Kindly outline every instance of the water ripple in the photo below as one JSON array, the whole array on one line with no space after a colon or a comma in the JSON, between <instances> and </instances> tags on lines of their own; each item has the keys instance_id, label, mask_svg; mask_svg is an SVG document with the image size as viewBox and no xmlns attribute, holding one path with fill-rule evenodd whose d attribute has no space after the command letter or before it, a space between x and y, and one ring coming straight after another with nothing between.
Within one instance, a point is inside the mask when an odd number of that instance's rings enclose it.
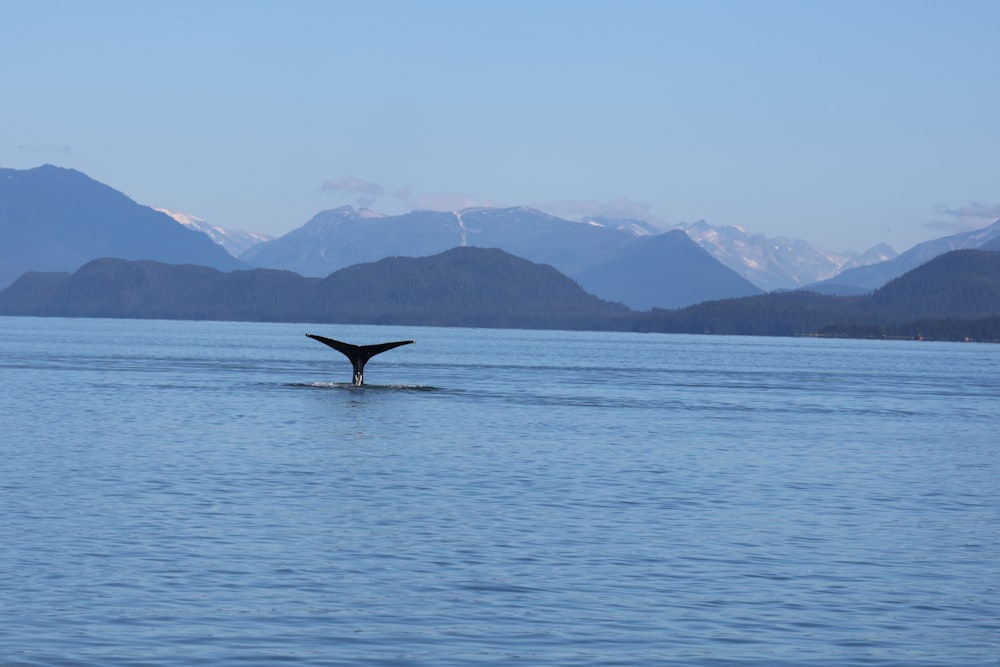
<instances>
[{"instance_id":1,"label":"water ripple","mask_svg":"<svg viewBox=\"0 0 1000 667\"><path fill-rule=\"evenodd\" d=\"M1000 652L1000 479L995 402L1000 349L994 346L917 346L890 342L744 339L552 332L420 330L421 345L379 360L364 388L338 382L350 367L301 341L300 325L64 320L39 335L34 321L6 317L0 347L4 436L0 442L0 663L7 665L613 665L995 666ZM357 326L345 339L393 339L413 333Z\"/></svg>"}]
</instances>

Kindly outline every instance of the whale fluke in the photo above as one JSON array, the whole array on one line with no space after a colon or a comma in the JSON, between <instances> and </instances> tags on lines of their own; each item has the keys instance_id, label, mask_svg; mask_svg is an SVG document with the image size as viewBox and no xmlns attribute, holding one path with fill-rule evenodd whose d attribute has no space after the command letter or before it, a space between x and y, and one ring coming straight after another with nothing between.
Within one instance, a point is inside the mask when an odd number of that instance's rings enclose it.
<instances>
[{"instance_id":1,"label":"whale fluke","mask_svg":"<svg viewBox=\"0 0 1000 667\"><path fill-rule=\"evenodd\" d=\"M351 360L353 367L353 385L358 386L363 385L363 371L365 365L373 356L397 347L416 342L411 340L383 343L371 345L355 345L318 335L306 333L306 336L325 344L342 353Z\"/></svg>"}]
</instances>

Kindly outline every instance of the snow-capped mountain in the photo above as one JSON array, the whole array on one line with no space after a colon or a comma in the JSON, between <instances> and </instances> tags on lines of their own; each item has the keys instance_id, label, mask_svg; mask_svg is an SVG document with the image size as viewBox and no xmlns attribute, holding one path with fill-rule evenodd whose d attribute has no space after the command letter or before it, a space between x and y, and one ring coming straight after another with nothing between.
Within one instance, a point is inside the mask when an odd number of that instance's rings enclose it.
<instances>
[{"instance_id":1,"label":"snow-capped mountain","mask_svg":"<svg viewBox=\"0 0 1000 667\"><path fill-rule=\"evenodd\" d=\"M534 262L550 264L569 276L611 258L637 237L634 233L603 225L585 224L560 218L528 207L493 208L476 207L453 211L414 211L399 215L381 215L347 206L319 213L301 227L273 241L256 246L241 255L241 259L255 266L291 270L307 276L323 277L352 264L376 261L389 256L430 256L457 246L496 247Z\"/></svg>"},{"instance_id":2,"label":"snow-capped mountain","mask_svg":"<svg viewBox=\"0 0 1000 667\"><path fill-rule=\"evenodd\" d=\"M843 271L854 268L873 265L892 260L898 256L895 250L887 244L881 243L856 256L845 264L840 270Z\"/></svg>"},{"instance_id":3,"label":"snow-capped mountain","mask_svg":"<svg viewBox=\"0 0 1000 667\"><path fill-rule=\"evenodd\" d=\"M476 207L453 211L414 211L406 214L379 216L347 206L317 214L307 224L273 241L253 247L240 258L257 267L291 270L306 276L323 277L348 266L377 261L389 256L430 256L458 246L497 248L536 263L547 264L580 282L592 294L643 310L653 306L676 308L706 299L743 296L757 289L679 232L663 232L645 221L588 219L571 221L527 207L492 208Z\"/></svg>"},{"instance_id":4,"label":"snow-capped mountain","mask_svg":"<svg viewBox=\"0 0 1000 667\"><path fill-rule=\"evenodd\" d=\"M239 258L255 266L290 270L309 276L322 277L351 264L370 262L389 256L427 256L458 246L497 247L532 261L550 264L572 277L619 257L642 239L662 235L665 231L647 220L588 217L572 221L526 207L493 208L479 207L450 212L416 211L400 215L383 215L367 210L346 206L316 214L307 224L275 240L252 247ZM880 246L862 254L821 252L802 240L753 234L737 227L715 227L703 221L678 227L719 262L762 290L794 289L831 277L846 267L882 261L895 256L889 246Z\"/></svg>"},{"instance_id":5,"label":"snow-capped mountain","mask_svg":"<svg viewBox=\"0 0 1000 667\"><path fill-rule=\"evenodd\" d=\"M227 271L247 267L202 234L192 234L162 213L139 204L122 193L75 170L48 165L25 170L0 169L0 289L27 271L74 271L86 262L101 257L197 264Z\"/></svg>"},{"instance_id":6,"label":"snow-capped mountain","mask_svg":"<svg viewBox=\"0 0 1000 667\"><path fill-rule=\"evenodd\" d=\"M303 225L274 240L254 246L242 254L243 261L258 267L288 270L310 277L325 277L335 271L354 264L374 262L389 256L429 256L463 244L458 221L454 213L438 212L414 212L401 216L384 216L365 209L358 210L350 205L319 212Z\"/></svg>"},{"instance_id":7,"label":"snow-capped mountain","mask_svg":"<svg viewBox=\"0 0 1000 667\"><path fill-rule=\"evenodd\" d=\"M803 240L784 237L768 237L762 234L752 234L737 226L716 227L702 221L677 226L718 260L764 290L794 289L832 277L846 268L882 262L895 257L895 252L887 245L881 244L863 253L837 253L818 250Z\"/></svg>"},{"instance_id":8,"label":"snow-capped mountain","mask_svg":"<svg viewBox=\"0 0 1000 667\"><path fill-rule=\"evenodd\" d=\"M646 236L662 234L665 230L658 227L647 221L640 219L617 219L601 217L586 217L578 219L578 222L597 227L606 228L615 230L636 236Z\"/></svg>"},{"instance_id":9,"label":"snow-capped mountain","mask_svg":"<svg viewBox=\"0 0 1000 667\"><path fill-rule=\"evenodd\" d=\"M953 250L982 248L1000 238L1000 218L991 225L978 229L920 243L896 257L883 263L845 269L843 272L810 288L819 291L837 294L848 294L869 292L910 271L940 255Z\"/></svg>"},{"instance_id":10,"label":"snow-capped mountain","mask_svg":"<svg viewBox=\"0 0 1000 667\"><path fill-rule=\"evenodd\" d=\"M201 218L193 215L177 212L164 208L156 208L154 209L169 216L187 228L204 233L216 243L224 248L232 256L237 257L256 244L272 240L271 236L259 233L235 229L228 229L211 225Z\"/></svg>"}]
</instances>

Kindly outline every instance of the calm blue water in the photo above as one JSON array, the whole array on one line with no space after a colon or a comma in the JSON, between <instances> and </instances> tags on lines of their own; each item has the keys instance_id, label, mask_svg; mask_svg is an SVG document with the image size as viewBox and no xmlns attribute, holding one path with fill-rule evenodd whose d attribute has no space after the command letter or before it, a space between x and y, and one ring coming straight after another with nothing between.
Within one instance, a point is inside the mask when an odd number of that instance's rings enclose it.
<instances>
[{"instance_id":1,"label":"calm blue water","mask_svg":"<svg viewBox=\"0 0 1000 667\"><path fill-rule=\"evenodd\" d=\"M998 665L1000 653L1000 345L269 324L0 318L0 665ZM414 337L418 342L370 361L364 388L351 388L348 360L304 336L306 330L362 344Z\"/></svg>"}]
</instances>

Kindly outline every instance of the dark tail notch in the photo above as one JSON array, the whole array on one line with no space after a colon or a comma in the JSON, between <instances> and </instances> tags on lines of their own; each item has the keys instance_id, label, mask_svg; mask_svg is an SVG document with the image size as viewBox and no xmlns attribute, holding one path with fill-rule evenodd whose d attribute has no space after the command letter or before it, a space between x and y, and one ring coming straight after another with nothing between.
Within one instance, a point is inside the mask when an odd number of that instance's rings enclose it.
<instances>
[{"instance_id":1,"label":"dark tail notch","mask_svg":"<svg viewBox=\"0 0 1000 667\"><path fill-rule=\"evenodd\" d=\"M325 344L342 353L351 360L353 367L353 385L358 386L363 385L363 371L366 364L373 356L397 347L416 342L412 340L392 342L370 345L354 345L318 335L307 333L306 336Z\"/></svg>"}]
</instances>

